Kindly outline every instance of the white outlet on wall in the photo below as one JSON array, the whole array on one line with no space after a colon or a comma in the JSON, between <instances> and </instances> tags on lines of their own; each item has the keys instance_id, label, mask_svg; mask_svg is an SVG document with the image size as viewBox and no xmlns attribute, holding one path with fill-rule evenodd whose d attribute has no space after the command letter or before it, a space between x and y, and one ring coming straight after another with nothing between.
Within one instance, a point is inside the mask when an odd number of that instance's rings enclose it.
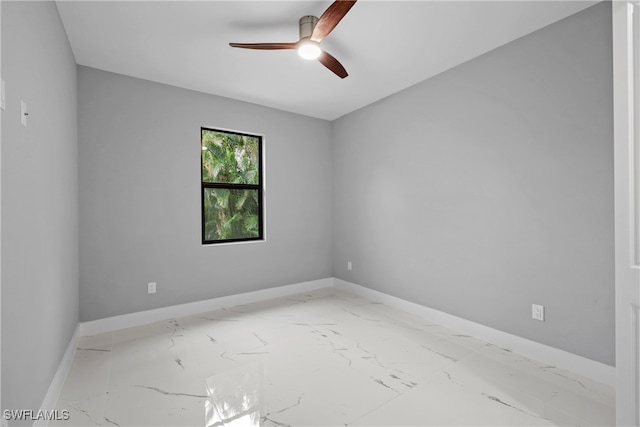
<instances>
[{"instance_id":1,"label":"white outlet on wall","mask_svg":"<svg viewBox=\"0 0 640 427\"><path fill-rule=\"evenodd\" d=\"M353 262L349 261L347 263L347 268L348 270L352 270L352 263Z\"/></svg>"},{"instance_id":2,"label":"white outlet on wall","mask_svg":"<svg viewBox=\"0 0 640 427\"><path fill-rule=\"evenodd\" d=\"M542 321L544 321L544 306L535 304L532 304L532 319Z\"/></svg>"},{"instance_id":3,"label":"white outlet on wall","mask_svg":"<svg viewBox=\"0 0 640 427\"><path fill-rule=\"evenodd\" d=\"M156 293L156 282L149 282L148 285L148 292L149 294Z\"/></svg>"},{"instance_id":4,"label":"white outlet on wall","mask_svg":"<svg viewBox=\"0 0 640 427\"><path fill-rule=\"evenodd\" d=\"M29 114L27 109L27 105L25 101L21 100L21 113L20 117L21 119L21 123L25 128L27 125L27 118Z\"/></svg>"}]
</instances>

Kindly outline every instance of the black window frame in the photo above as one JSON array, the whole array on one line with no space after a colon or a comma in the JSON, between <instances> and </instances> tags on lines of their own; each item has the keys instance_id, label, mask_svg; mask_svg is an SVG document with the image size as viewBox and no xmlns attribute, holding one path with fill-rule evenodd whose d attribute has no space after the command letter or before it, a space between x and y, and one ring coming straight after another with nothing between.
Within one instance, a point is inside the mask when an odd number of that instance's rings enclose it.
<instances>
[{"instance_id":1,"label":"black window frame","mask_svg":"<svg viewBox=\"0 0 640 427\"><path fill-rule=\"evenodd\" d=\"M200 144L200 164L201 186L201 217L202 245L212 245L224 243L232 243L241 242L260 241L264 241L264 210L263 187L264 176L263 165L263 158L264 140L262 135L216 128L206 127L201 127ZM203 172L203 165L202 144L204 131L209 131L246 136L258 139L258 184L242 184L204 181ZM205 219L205 190L209 188L216 188L246 190L258 190L258 227L259 235L255 237L247 237L230 239L210 240L206 240L205 231L206 220Z\"/></svg>"}]
</instances>

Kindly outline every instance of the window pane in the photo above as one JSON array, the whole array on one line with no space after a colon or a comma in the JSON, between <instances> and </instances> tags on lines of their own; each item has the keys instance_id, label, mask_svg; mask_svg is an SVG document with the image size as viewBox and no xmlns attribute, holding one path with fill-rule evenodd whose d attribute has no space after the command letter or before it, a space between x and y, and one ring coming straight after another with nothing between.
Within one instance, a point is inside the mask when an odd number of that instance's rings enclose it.
<instances>
[{"instance_id":1,"label":"window pane","mask_svg":"<svg viewBox=\"0 0 640 427\"><path fill-rule=\"evenodd\" d=\"M260 238L259 221L259 191L252 189L238 189L204 188L204 205L205 241L250 238Z\"/></svg>"},{"instance_id":2,"label":"window pane","mask_svg":"<svg viewBox=\"0 0 640 427\"><path fill-rule=\"evenodd\" d=\"M202 129L202 182L253 184L259 184L259 137L218 131L206 129Z\"/></svg>"}]
</instances>

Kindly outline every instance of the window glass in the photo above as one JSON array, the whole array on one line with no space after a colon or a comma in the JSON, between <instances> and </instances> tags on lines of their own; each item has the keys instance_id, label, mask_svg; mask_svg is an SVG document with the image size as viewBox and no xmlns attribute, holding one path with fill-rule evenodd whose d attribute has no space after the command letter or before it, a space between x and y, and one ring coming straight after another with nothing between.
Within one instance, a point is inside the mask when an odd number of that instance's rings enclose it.
<instances>
[{"instance_id":1,"label":"window glass","mask_svg":"<svg viewBox=\"0 0 640 427\"><path fill-rule=\"evenodd\" d=\"M202 240L204 244L263 239L262 136L213 129L201 128L201 186L202 208Z\"/></svg>"}]
</instances>

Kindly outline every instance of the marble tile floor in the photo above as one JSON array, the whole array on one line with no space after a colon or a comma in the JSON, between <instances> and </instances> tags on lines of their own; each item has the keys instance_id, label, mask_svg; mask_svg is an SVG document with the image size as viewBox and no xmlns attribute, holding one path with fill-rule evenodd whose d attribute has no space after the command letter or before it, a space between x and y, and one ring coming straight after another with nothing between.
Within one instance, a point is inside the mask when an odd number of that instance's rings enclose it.
<instances>
[{"instance_id":1,"label":"marble tile floor","mask_svg":"<svg viewBox=\"0 0 640 427\"><path fill-rule=\"evenodd\" d=\"M70 420L50 422L50 425L157 426L451 426L482 426L614 425L614 392L612 388L456 332L379 303L331 288L80 338L71 369L57 404L57 410L69 410Z\"/></svg>"}]
</instances>

